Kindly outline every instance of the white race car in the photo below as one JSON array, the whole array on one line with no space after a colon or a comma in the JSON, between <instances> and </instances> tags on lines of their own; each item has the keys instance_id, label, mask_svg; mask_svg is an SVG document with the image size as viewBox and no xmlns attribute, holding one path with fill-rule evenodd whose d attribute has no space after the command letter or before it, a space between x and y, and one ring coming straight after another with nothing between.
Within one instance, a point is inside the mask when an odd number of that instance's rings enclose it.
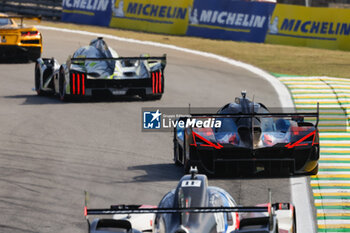
<instances>
[{"instance_id":1,"label":"white race car","mask_svg":"<svg viewBox=\"0 0 350 233\"><path fill-rule=\"evenodd\" d=\"M191 169L191 175L186 175L181 178L176 188L167 193L162 199L158 206L132 205L114 205L107 209L88 209L85 206L85 215L90 226L89 233L133 232L181 233L245 233L292 233L296 232L295 207L289 203L277 203L273 204L269 203L252 206L238 206L233 198L224 190L218 187L208 186L207 176L196 174L196 169ZM91 215L110 215L110 218L96 218L91 223L87 217Z\"/></svg>"}]
</instances>

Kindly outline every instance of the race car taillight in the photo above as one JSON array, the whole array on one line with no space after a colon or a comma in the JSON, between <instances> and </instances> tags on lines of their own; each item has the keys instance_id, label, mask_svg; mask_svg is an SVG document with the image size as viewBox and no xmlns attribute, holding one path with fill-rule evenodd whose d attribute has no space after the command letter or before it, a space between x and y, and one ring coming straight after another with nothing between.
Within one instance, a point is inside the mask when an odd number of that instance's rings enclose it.
<instances>
[{"instance_id":1,"label":"race car taillight","mask_svg":"<svg viewBox=\"0 0 350 233\"><path fill-rule=\"evenodd\" d=\"M85 90L86 76L84 73L72 72L71 75L70 83L71 85L71 93L74 95L85 95Z\"/></svg>"},{"instance_id":2,"label":"race car taillight","mask_svg":"<svg viewBox=\"0 0 350 233\"><path fill-rule=\"evenodd\" d=\"M293 207L294 206L289 203L278 203L278 204L277 206L277 202L275 208L277 210L289 210L293 208Z\"/></svg>"},{"instance_id":3,"label":"race car taillight","mask_svg":"<svg viewBox=\"0 0 350 233\"><path fill-rule=\"evenodd\" d=\"M306 127L292 126L291 128L291 132L295 135L300 135L298 134L302 133L306 131L309 131L311 127Z\"/></svg>"},{"instance_id":4,"label":"race car taillight","mask_svg":"<svg viewBox=\"0 0 350 233\"><path fill-rule=\"evenodd\" d=\"M163 93L164 89L163 91L163 85L164 87L163 82L164 82L161 71L156 71L151 73L152 77L152 91L154 94L159 93Z\"/></svg>"},{"instance_id":5,"label":"race car taillight","mask_svg":"<svg viewBox=\"0 0 350 233\"><path fill-rule=\"evenodd\" d=\"M21 36L34 36L39 34L39 32L37 31L22 31L21 34Z\"/></svg>"},{"instance_id":6,"label":"race car taillight","mask_svg":"<svg viewBox=\"0 0 350 233\"><path fill-rule=\"evenodd\" d=\"M291 142L286 145L285 146L285 147L290 149L299 146L306 146L310 144L310 141L312 146L319 143L315 140L317 139L317 134L316 130L313 131L304 136L300 139L297 141L293 143Z\"/></svg>"},{"instance_id":7,"label":"race car taillight","mask_svg":"<svg viewBox=\"0 0 350 233\"><path fill-rule=\"evenodd\" d=\"M240 221L239 214L237 213L235 213L236 217L236 225L235 229L239 229L240 225Z\"/></svg>"},{"instance_id":8,"label":"race car taillight","mask_svg":"<svg viewBox=\"0 0 350 233\"><path fill-rule=\"evenodd\" d=\"M204 147L212 147L216 149L220 149L224 147L219 143L214 143L211 141L216 139L215 138L213 134L212 137L204 136L201 135L193 131L192 133L193 139L193 143L189 145L197 147L198 145ZM196 129L198 129L197 127Z\"/></svg>"}]
</instances>

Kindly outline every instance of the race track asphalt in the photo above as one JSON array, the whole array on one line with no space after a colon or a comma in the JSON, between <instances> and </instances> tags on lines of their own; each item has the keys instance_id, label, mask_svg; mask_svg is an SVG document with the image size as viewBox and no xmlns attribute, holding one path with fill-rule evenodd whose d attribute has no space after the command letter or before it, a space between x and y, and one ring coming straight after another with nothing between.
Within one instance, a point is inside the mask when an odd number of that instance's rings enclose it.
<instances>
[{"instance_id":1,"label":"race track asphalt","mask_svg":"<svg viewBox=\"0 0 350 233\"><path fill-rule=\"evenodd\" d=\"M192 107L219 107L234 100L234 97L240 95L241 90L247 90L248 96L271 107L280 107L277 95L272 87L268 82L245 70L224 64L212 59L161 48L107 40L108 45L116 49L121 56L137 56L142 53L148 53L156 56L167 53L168 62L165 72L165 93L161 101L149 101L145 102L135 99L110 100L106 101L97 100L69 103L63 103L56 97L38 97L32 89L34 85L34 63L18 64L0 64L0 206L1 210L0 221L1 232L86 232L87 226L83 215L84 189L90 192L89 207L107 207L111 204L157 204L164 194L175 186L182 175L182 170L174 165L172 159L172 133L141 133L141 107L186 107L190 102ZM209 184L224 188L234 197L239 204L250 205L268 201L267 189L271 188L274 201L290 202L290 186L288 178L261 179L231 179L210 179ZM93 37L54 31L42 30L44 41L44 50L43 57L55 57L62 63L80 46L86 45Z\"/></svg>"}]
</instances>

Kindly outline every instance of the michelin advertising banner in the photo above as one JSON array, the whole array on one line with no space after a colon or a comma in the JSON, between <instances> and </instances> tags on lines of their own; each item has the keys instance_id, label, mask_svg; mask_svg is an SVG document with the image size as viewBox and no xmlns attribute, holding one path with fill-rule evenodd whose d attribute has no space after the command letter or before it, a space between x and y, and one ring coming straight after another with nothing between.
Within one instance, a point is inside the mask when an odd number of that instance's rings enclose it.
<instances>
[{"instance_id":1,"label":"michelin advertising banner","mask_svg":"<svg viewBox=\"0 0 350 233\"><path fill-rule=\"evenodd\" d=\"M112 8L112 0L62 0L62 15L61 20L65 22L69 22L81 24L85 24L103 26L108 26L110 21Z\"/></svg>"},{"instance_id":2,"label":"michelin advertising banner","mask_svg":"<svg viewBox=\"0 0 350 233\"><path fill-rule=\"evenodd\" d=\"M271 18L267 37L266 38L266 43L281 44L314 47L332 49L350 50L350 9L326 8L310 7L296 6L281 4L277 4L276 8Z\"/></svg>"},{"instance_id":3,"label":"michelin advertising banner","mask_svg":"<svg viewBox=\"0 0 350 233\"><path fill-rule=\"evenodd\" d=\"M186 35L217 39L254 42L264 42L268 26L269 17L272 15L275 5L272 3L233 1L228 0L212 1L194 0L193 6L190 10L189 14L189 23Z\"/></svg>"},{"instance_id":4,"label":"michelin advertising banner","mask_svg":"<svg viewBox=\"0 0 350 233\"><path fill-rule=\"evenodd\" d=\"M134 30L177 35L186 35L217 39L242 41L257 42L264 42L268 26L269 18L271 18L275 5L274 3L252 2L225 0L216 1L208 0L62 0L62 21L83 24L106 26Z\"/></svg>"},{"instance_id":5,"label":"michelin advertising banner","mask_svg":"<svg viewBox=\"0 0 350 233\"><path fill-rule=\"evenodd\" d=\"M115 0L113 4L112 17L110 24L110 27L114 27L121 28L144 31L160 33L183 35L185 34L188 22L188 13L190 10L194 0L174 0L170 1L160 0Z\"/></svg>"}]
</instances>

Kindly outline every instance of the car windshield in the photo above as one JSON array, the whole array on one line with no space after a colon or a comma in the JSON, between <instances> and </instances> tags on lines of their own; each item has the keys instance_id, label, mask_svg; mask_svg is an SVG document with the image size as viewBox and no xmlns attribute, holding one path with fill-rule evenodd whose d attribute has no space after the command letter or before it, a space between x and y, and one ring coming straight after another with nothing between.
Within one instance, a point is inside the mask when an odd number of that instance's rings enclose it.
<instances>
[{"instance_id":1,"label":"car windshield","mask_svg":"<svg viewBox=\"0 0 350 233\"><path fill-rule=\"evenodd\" d=\"M221 121L221 126L220 128L216 128L215 131L217 133L236 132L237 130L237 119L235 118L217 118L217 120Z\"/></svg>"},{"instance_id":2,"label":"car windshield","mask_svg":"<svg viewBox=\"0 0 350 233\"><path fill-rule=\"evenodd\" d=\"M275 130L274 119L270 117L258 117L260 118L256 118L258 122L257 126L260 126L263 133L264 132L274 132ZM270 113L264 108L260 108L258 111L258 113Z\"/></svg>"},{"instance_id":3,"label":"car windshield","mask_svg":"<svg viewBox=\"0 0 350 233\"><path fill-rule=\"evenodd\" d=\"M11 20L7 18L0 18L0 26L10 25L11 24Z\"/></svg>"},{"instance_id":4,"label":"car windshield","mask_svg":"<svg viewBox=\"0 0 350 233\"><path fill-rule=\"evenodd\" d=\"M238 117L226 118L217 118L217 120L221 121L221 127L215 130L216 133L231 132L237 132L238 127L244 127L251 128L252 126L257 127L261 127L262 132L275 132L274 119L270 117L268 117L254 116L253 118L249 117L244 117L236 116ZM269 113L266 109L262 107L258 109L257 113Z\"/></svg>"}]
</instances>

